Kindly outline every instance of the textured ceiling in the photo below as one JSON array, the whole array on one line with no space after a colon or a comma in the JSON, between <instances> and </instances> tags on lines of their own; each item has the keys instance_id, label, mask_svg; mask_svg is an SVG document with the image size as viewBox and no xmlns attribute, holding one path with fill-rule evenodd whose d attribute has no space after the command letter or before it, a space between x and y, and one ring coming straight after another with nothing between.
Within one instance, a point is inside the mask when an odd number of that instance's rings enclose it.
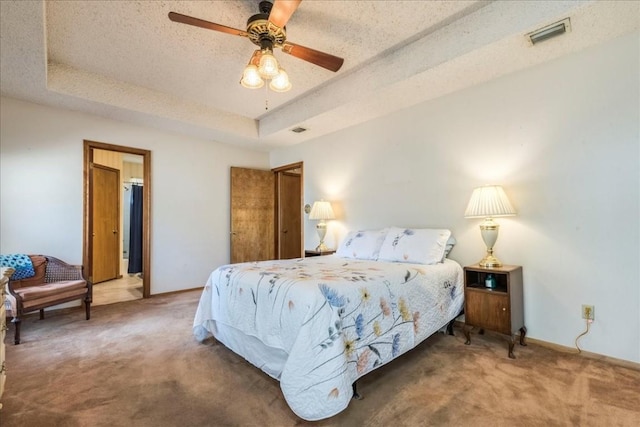
<instances>
[{"instance_id":1,"label":"textured ceiling","mask_svg":"<svg viewBox=\"0 0 640 427\"><path fill-rule=\"evenodd\" d=\"M634 1L368 1L304 0L287 24L287 40L344 58L343 68L335 73L275 50L275 54L292 79L293 89L286 93L274 93L266 89L250 90L239 85L241 74L255 47L248 39L170 21L166 15L172 11L244 30L249 17L258 12L258 1L0 1L0 87L2 95L85 112L217 141L264 149L296 143L354 125L442 95L565 55L639 29L640 2ZM531 47L525 36L528 32L569 16L572 32ZM297 135L291 129L299 126L309 129Z\"/></svg>"}]
</instances>

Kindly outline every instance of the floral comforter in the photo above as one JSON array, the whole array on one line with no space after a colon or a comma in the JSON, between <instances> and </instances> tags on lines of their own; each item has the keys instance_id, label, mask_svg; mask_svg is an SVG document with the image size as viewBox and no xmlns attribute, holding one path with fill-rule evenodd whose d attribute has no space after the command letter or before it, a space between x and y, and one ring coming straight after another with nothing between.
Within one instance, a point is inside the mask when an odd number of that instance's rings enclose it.
<instances>
[{"instance_id":1,"label":"floral comforter","mask_svg":"<svg viewBox=\"0 0 640 427\"><path fill-rule=\"evenodd\" d=\"M355 380L409 350L440 329L460 313L463 303L462 267L451 259L435 265L425 265L346 259L333 255L300 259L233 264L220 267L210 275L200 300L194 322L194 334L199 341L216 334L216 325L229 326L259 340L269 348L282 350L286 355L279 378L282 391L288 404L297 415L306 420L316 420L332 416L346 408L352 398L352 385ZM257 366L250 355L242 355Z\"/></svg>"}]
</instances>

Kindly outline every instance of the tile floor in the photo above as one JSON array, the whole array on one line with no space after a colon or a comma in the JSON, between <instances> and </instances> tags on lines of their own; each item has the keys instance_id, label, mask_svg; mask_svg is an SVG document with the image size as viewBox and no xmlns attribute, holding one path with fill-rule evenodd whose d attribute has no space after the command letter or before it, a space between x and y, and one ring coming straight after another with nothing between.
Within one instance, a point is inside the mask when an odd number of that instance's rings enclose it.
<instances>
[{"instance_id":1,"label":"tile floor","mask_svg":"<svg viewBox=\"0 0 640 427\"><path fill-rule=\"evenodd\" d=\"M143 282L141 277L137 275L130 275L125 273L122 278L105 282L94 284L93 289L93 306L98 305L103 305L132 300L141 299L143 294Z\"/></svg>"}]
</instances>

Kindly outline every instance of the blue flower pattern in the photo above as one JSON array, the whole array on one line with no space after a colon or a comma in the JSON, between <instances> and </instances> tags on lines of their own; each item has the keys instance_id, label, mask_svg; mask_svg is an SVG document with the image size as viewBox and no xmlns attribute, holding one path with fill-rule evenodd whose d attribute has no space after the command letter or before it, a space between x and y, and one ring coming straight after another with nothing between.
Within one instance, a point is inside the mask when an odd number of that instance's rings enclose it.
<instances>
[{"instance_id":1,"label":"blue flower pattern","mask_svg":"<svg viewBox=\"0 0 640 427\"><path fill-rule=\"evenodd\" d=\"M399 352L400 340L400 334L395 334L394 336L393 334L392 349L392 356L395 357L397 356Z\"/></svg>"},{"instance_id":2,"label":"blue flower pattern","mask_svg":"<svg viewBox=\"0 0 640 427\"><path fill-rule=\"evenodd\" d=\"M363 233L359 232L357 233L347 241L346 240L345 246L348 247L351 245L354 239L363 237Z\"/></svg>"},{"instance_id":3,"label":"blue flower pattern","mask_svg":"<svg viewBox=\"0 0 640 427\"><path fill-rule=\"evenodd\" d=\"M338 293L325 284L320 284L319 287L323 296L330 305L334 307L343 307L346 303L346 299L342 296L338 295Z\"/></svg>"},{"instance_id":4,"label":"blue flower pattern","mask_svg":"<svg viewBox=\"0 0 640 427\"><path fill-rule=\"evenodd\" d=\"M403 232L397 235L396 236L392 242L392 246L395 248L398 244L401 238L405 236L410 236L415 234L415 231L411 229L405 229Z\"/></svg>"},{"instance_id":5,"label":"blue flower pattern","mask_svg":"<svg viewBox=\"0 0 640 427\"><path fill-rule=\"evenodd\" d=\"M355 320L355 325L356 333L358 337L359 340L363 337L364 327L364 317L362 313L359 313Z\"/></svg>"}]
</instances>

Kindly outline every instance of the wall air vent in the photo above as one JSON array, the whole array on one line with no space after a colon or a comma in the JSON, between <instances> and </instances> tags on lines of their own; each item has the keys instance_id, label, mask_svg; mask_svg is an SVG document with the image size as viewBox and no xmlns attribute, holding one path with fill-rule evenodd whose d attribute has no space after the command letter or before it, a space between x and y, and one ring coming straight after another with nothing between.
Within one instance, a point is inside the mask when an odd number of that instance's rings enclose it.
<instances>
[{"instance_id":1,"label":"wall air vent","mask_svg":"<svg viewBox=\"0 0 640 427\"><path fill-rule=\"evenodd\" d=\"M560 21L536 30L526 35L527 38L532 45L534 45L538 43L563 34L571 31L570 19L567 18Z\"/></svg>"},{"instance_id":2,"label":"wall air vent","mask_svg":"<svg viewBox=\"0 0 640 427\"><path fill-rule=\"evenodd\" d=\"M296 133L301 133L307 131L307 129L302 127L296 127L290 130L293 132Z\"/></svg>"}]
</instances>

